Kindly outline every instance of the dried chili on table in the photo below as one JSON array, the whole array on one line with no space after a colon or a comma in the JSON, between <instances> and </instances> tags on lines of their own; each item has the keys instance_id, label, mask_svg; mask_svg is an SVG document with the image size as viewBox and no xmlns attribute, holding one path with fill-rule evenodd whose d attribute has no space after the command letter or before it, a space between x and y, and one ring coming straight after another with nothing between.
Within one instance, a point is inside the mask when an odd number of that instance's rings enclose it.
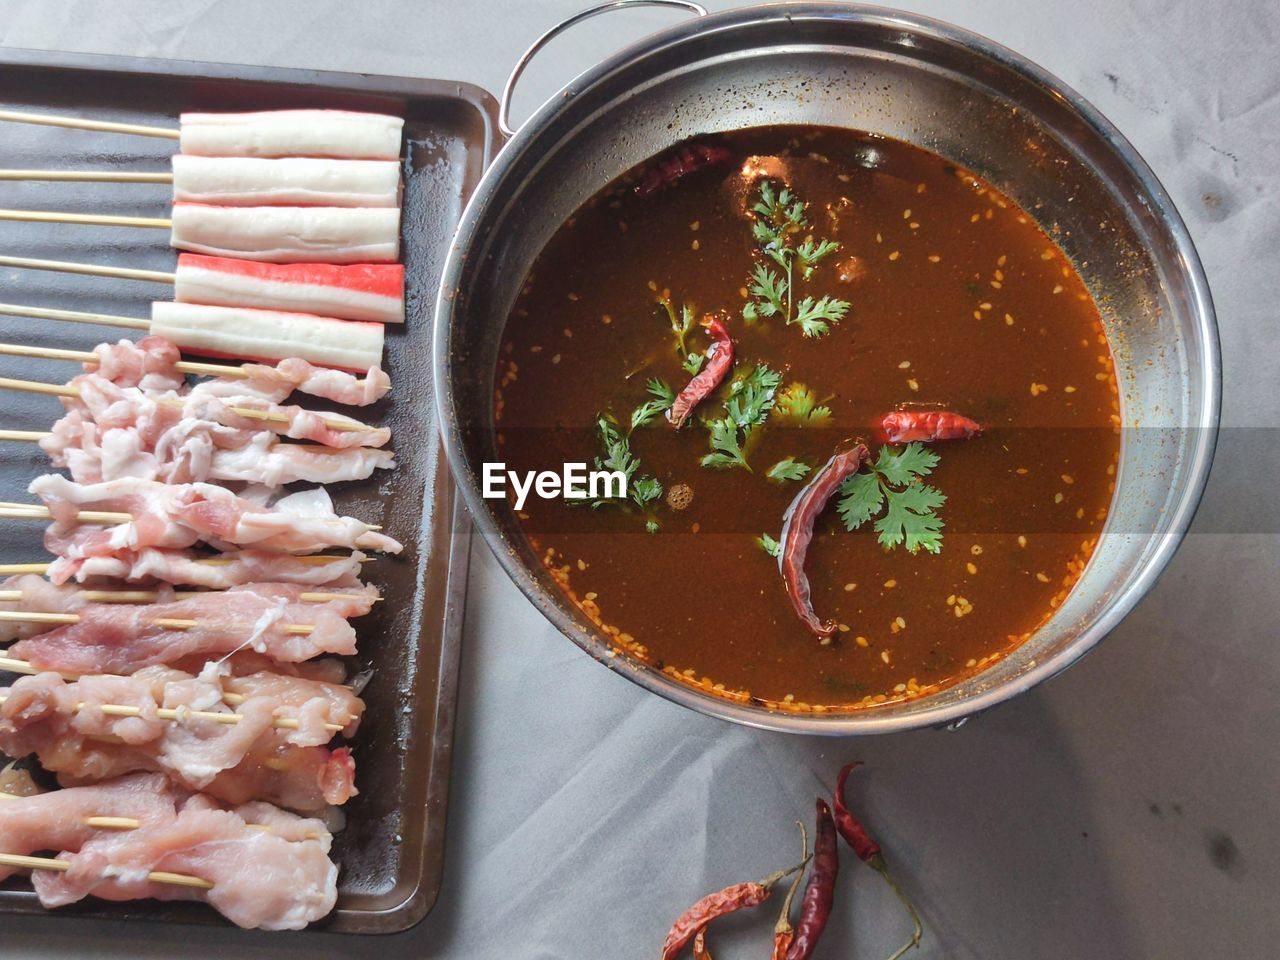
<instances>
[{"instance_id":1,"label":"dried chili on table","mask_svg":"<svg viewBox=\"0 0 1280 960\"><path fill-rule=\"evenodd\" d=\"M858 471L870 454L864 444L858 443L851 448L837 453L819 470L792 502L784 516L778 559L787 594L795 611L805 625L818 637L827 640L837 631L837 624L830 620L824 622L818 618L812 604L809 581L804 569L805 556L812 541L815 522L832 496L838 491L844 480Z\"/></svg>"},{"instance_id":2,"label":"dried chili on table","mask_svg":"<svg viewBox=\"0 0 1280 960\"><path fill-rule=\"evenodd\" d=\"M831 811L825 800L818 798L816 802L816 823L812 867L802 900L800 915L793 938L785 954L785 960L808 960L812 955L829 919L834 899L834 889L839 867L836 833Z\"/></svg>"},{"instance_id":3,"label":"dried chili on table","mask_svg":"<svg viewBox=\"0 0 1280 960\"><path fill-rule=\"evenodd\" d=\"M893 411L883 416L880 425L889 443L928 442L970 438L981 432L981 426L975 421L958 413L939 410L906 410Z\"/></svg>"},{"instance_id":4,"label":"dried chili on table","mask_svg":"<svg viewBox=\"0 0 1280 960\"><path fill-rule=\"evenodd\" d=\"M678 917L670 929L661 949L661 960L673 960L690 940L713 919L739 910L757 906L769 897L774 884L805 866L803 862L785 870L779 871L759 881L735 884L701 898Z\"/></svg>"},{"instance_id":5,"label":"dried chili on table","mask_svg":"<svg viewBox=\"0 0 1280 960\"><path fill-rule=\"evenodd\" d=\"M649 196L673 185L689 174L700 169L729 161L733 155L730 150L722 146L694 141L679 146L667 154L654 160L645 168L635 189L636 195Z\"/></svg>"},{"instance_id":6,"label":"dried chili on table","mask_svg":"<svg viewBox=\"0 0 1280 960\"><path fill-rule=\"evenodd\" d=\"M666 414L675 429L682 427L697 406L719 386L732 365L734 354L732 340L723 322L714 316L708 315L701 322L713 339L707 350L705 367L683 388Z\"/></svg>"},{"instance_id":7,"label":"dried chili on table","mask_svg":"<svg viewBox=\"0 0 1280 960\"><path fill-rule=\"evenodd\" d=\"M839 772L834 796L835 822L837 830L854 851L857 856L880 874L907 910L913 924L912 938L891 956L890 960L898 960L909 950L919 945L923 932L922 922L914 906L889 872L880 846L868 833L865 827L847 808L844 798L846 780L853 770L862 765L861 761L845 764Z\"/></svg>"}]
</instances>

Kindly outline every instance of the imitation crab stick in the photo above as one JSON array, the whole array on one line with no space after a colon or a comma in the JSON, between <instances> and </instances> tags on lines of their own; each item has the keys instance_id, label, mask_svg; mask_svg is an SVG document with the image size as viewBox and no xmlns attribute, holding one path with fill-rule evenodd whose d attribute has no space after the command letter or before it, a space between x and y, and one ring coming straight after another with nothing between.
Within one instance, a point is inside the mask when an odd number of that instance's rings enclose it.
<instances>
[{"instance_id":1,"label":"imitation crab stick","mask_svg":"<svg viewBox=\"0 0 1280 960\"><path fill-rule=\"evenodd\" d=\"M400 209L393 208L294 207L237 207L175 202L170 225L172 247L210 255L273 262L363 263L397 261L399 253Z\"/></svg>"},{"instance_id":2,"label":"imitation crab stick","mask_svg":"<svg viewBox=\"0 0 1280 960\"><path fill-rule=\"evenodd\" d=\"M395 161L295 157L274 159L250 157L209 157L183 154L172 157L173 201L242 206L302 205L342 207L399 207L401 198L400 164Z\"/></svg>"},{"instance_id":3,"label":"imitation crab stick","mask_svg":"<svg viewBox=\"0 0 1280 960\"><path fill-rule=\"evenodd\" d=\"M175 288L175 301L317 314L343 319L391 323L404 322L404 267L400 264L274 264L193 254L179 254L176 272L152 271L106 265L5 256L0 256L0 267L31 269L172 284Z\"/></svg>"}]
</instances>

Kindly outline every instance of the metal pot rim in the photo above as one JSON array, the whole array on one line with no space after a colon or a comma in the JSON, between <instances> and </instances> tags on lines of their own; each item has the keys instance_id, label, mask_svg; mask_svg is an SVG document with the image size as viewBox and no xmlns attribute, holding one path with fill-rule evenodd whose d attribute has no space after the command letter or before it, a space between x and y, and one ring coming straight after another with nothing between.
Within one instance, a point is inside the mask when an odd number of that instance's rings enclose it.
<instances>
[{"instance_id":1,"label":"metal pot rim","mask_svg":"<svg viewBox=\"0 0 1280 960\"><path fill-rule=\"evenodd\" d=\"M1207 280L1189 233L1166 190L1136 150L1111 122L1071 87L1021 55L985 37L939 20L882 7L831 3L770 3L725 11L665 28L623 49L576 77L537 110L503 147L481 179L457 226L445 265L434 318L433 377L445 451L471 516L509 577L557 629L595 659L604 661L609 653L602 640L585 633L546 594L520 560L504 546L504 538L484 499L465 479L465 463L448 370L452 301L491 193L529 143L534 141L576 92L591 87L635 61L703 32L731 30L774 19L858 22L898 28L964 47L1048 90L1067 103L1121 159L1154 204L1152 210L1160 226L1174 242L1184 270L1204 365L1195 444L1187 457L1188 475L1180 499L1166 515L1166 529L1140 572L1072 642L1018 676L953 704L927 707L928 698L910 715L880 715L873 709L842 714L788 714L740 704L699 691L653 670L626 670L625 675L639 686L668 700L707 715L765 730L838 736L898 732L930 726L956 725L1033 687L1077 661L1117 625L1157 581L1186 532L1203 495L1215 449L1221 401L1221 361L1215 314Z\"/></svg>"}]
</instances>

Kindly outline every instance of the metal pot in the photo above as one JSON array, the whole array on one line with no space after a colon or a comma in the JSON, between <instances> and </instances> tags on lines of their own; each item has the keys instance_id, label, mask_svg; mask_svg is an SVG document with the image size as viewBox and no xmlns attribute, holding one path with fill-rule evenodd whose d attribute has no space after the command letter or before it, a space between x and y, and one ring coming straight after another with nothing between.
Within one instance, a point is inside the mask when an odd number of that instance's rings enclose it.
<instances>
[{"instance_id":1,"label":"metal pot","mask_svg":"<svg viewBox=\"0 0 1280 960\"><path fill-rule=\"evenodd\" d=\"M1024 58L984 38L936 21L880 8L808 3L759 6L686 21L631 46L574 80L513 135L483 178L461 220L445 270L435 318L435 385L449 459L474 519L507 572L540 611L583 650L650 691L709 715L773 730L841 735L894 731L957 722L1028 689L1071 664L1101 640L1151 587L1173 554L1194 514L1212 459L1219 413L1220 367L1216 325L1209 290L1187 230L1156 177L1118 131L1075 92ZM480 497L481 464L497 459L492 414L493 380L503 325L530 265L552 234L577 207L620 173L688 136L775 123L811 123L872 131L922 146L986 177L1053 233L1084 276L1102 310L1121 378L1123 440L1110 519L1087 569L1065 602L1029 641L979 675L925 698L841 714L785 715L714 698L615 652L588 619L563 597L528 545L507 502ZM534 50L566 25L550 30L520 62L503 98L503 124L515 79Z\"/></svg>"}]
</instances>

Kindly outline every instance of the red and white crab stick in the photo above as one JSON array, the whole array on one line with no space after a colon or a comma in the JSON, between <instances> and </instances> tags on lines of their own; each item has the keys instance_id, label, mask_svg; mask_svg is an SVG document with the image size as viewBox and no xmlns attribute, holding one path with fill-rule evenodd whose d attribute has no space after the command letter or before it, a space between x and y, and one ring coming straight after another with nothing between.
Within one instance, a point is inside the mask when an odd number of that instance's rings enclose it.
<instances>
[{"instance_id":1,"label":"red and white crab stick","mask_svg":"<svg viewBox=\"0 0 1280 960\"><path fill-rule=\"evenodd\" d=\"M175 273L0 255L0 267L33 269L173 284L175 301L181 302L316 314L340 319L386 323L404 323L404 267L400 264L275 264L186 253L179 255Z\"/></svg>"},{"instance_id":2,"label":"red and white crab stick","mask_svg":"<svg viewBox=\"0 0 1280 960\"><path fill-rule=\"evenodd\" d=\"M0 110L0 121L21 122L163 138L178 140L182 153L209 156L277 157L300 156L364 159L397 159L400 155L404 119L382 114L337 110L298 109L239 113L181 113L179 128L98 121L63 116Z\"/></svg>"}]
</instances>

